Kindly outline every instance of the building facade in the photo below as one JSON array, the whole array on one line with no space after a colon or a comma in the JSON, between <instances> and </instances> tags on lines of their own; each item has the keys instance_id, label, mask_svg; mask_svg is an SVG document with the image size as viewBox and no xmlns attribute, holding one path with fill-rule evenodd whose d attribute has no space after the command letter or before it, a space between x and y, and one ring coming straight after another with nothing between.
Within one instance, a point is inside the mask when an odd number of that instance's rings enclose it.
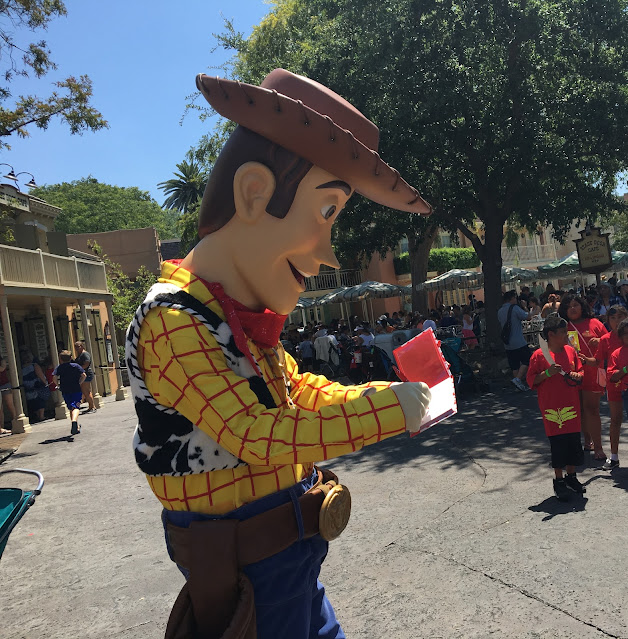
<instances>
[{"instance_id":1,"label":"building facade","mask_svg":"<svg viewBox=\"0 0 628 639\"><path fill-rule=\"evenodd\" d=\"M0 209L4 215L4 240L0 245L0 353L7 362L16 415L12 422L13 433L29 431L30 425L23 393L20 354L29 351L42 366L58 366L58 351L66 349L72 351L75 340L83 340L91 355L95 375L92 388L97 408L102 396L115 393L117 399L124 399L117 342L113 328L112 297L107 288L105 265L100 259L68 250L65 235L54 232L54 220L61 210L21 192L9 185L0 185ZM57 419L66 418L66 410L59 392L53 392L49 407Z\"/></svg>"}]
</instances>

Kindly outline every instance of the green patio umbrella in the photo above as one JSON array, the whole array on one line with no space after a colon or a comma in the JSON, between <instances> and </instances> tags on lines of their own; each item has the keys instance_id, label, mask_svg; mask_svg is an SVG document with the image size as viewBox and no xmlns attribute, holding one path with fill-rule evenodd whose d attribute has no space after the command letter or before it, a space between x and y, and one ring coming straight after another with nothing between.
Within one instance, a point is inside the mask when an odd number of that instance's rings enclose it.
<instances>
[{"instance_id":1,"label":"green patio umbrella","mask_svg":"<svg viewBox=\"0 0 628 639\"><path fill-rule=\"evenodd\" d=\"M545 265L538 267L539 274L546 276L566 276L580 271L580 266L576 250L570 254L560 259ZM618 268L628 268L628 252L616 251L611 251L612 263L607 270L612 270Z\"/></svg>"},{"instance_id":2,"label":"green patio umbrella","mask_svg":"<svg viewBox=\"0 0 628 639\"><path fill-rule=\"evenodd\" d=\"M503 266L501 270L501 281L504 283L518 281L533 281L539 279L539 272L536 270L519 267L509 267Z\"/></svg>"},{"instance_id":3,"label":"green patio umbrella","mask_svg":"<svg viewBox=\"0 0 628 639\"><path fill-rule=\"evenodd\" d=\"M436 277L416 285L417 290L430 290L447 289L452 290L456 288L468 288L478 284L481 280L483 276L480 272L471 271L459 269L453 269Z\"/></svg>"},{"instance_id":4,"label":"green patio umbrella","mask_svg":"<svg viewBox=\"0 0 628 639\"><path fill-rule=\"evenodd\" d=\"M571 254L542 266L538 266L538 270L541 275L550 276L559 276L568 275L580 271L580 267L578 258L577 251L573 251Z\"/></svg>"}]
</instances>

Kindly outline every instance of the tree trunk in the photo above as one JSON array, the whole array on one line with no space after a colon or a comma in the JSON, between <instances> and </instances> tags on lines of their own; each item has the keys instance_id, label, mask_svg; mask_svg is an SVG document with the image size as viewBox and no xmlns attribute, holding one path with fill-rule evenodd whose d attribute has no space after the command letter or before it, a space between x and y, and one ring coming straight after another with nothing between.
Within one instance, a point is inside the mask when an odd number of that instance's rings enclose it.
<instances>
[{"instance_id":1,"label":"tree trunk","mask_svg":"<svg viewBox=\"0 0 628 639\"><path fill-rule=\"evenodd\" d=\"M501 279L502 258L501 253L501 245L503 238L503 225L498 215L488 217L489 221L485 226L485 235L482 253L482 269L484 277L485 312L487 345L492 348L501 347L501 326L497 317L497 312L501 305L502 298Z\"/></svg>"},{"instance_id":2,"label":"tree trunk","mask_svg":"<svg viewBox=\"0 0 628 639\"><path fill-rule=\"evenodd\" d=\"M428 314L428 295L426 290L416 291L416 284L424 282L427 276L428 268L429 254L438 231L438 226L429 225L422 236L409 236L408 241L409 255L411 270L412 304L412 308L413 312L418 312L424 315Z\"/></svg>"}]
</instances>

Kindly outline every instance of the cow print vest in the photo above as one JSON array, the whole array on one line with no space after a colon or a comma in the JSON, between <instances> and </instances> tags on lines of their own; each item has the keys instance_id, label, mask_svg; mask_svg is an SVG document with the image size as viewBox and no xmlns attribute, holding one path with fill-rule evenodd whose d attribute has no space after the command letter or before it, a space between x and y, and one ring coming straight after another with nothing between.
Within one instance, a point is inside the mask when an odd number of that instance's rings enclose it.
<instances>
[{"instance_id":1,"label":"cow print vest","mask_svg":"<svg viewBox=\"0 0 628 639\"><path fill-rule=\"evenodd\" d=\"M237 348L230 326L215 313L189 294L173 284L156 283L148 292L145 300L137 310L127 332L125 354L138 421L133 440L133 446L137 464L144 473L151 476L179 476L204 473L210 471L235 468L246 464L221 446L193 423L174 409L160 405L146 388L137 359L137 349L141 325L148 312L157 306L185 312L202 322L221 348L228 366L238 376L246 378L251 389L263 405L269 408L277 408L259 368L255 369L250 360Z\"/></svg>"}]
</instances>

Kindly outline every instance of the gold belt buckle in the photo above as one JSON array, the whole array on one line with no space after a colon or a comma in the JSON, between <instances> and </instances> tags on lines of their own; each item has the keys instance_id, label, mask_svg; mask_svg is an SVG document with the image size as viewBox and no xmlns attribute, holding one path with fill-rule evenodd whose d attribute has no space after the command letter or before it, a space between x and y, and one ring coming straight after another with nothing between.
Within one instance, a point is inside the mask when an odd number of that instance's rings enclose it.
<instances>
[{"instance_id":1,"label":"gold belt buckle","mask_svg":"<svg viewBox=\"0 0 628 639\"><path fill-rule=\"evenodd\" d=\"M332 481L321 485L320 487L326 495L321 507L319 515L319 533L324 540L331 541L337 538L343 531L347 525L350 517L351 505L351 496L348 488L340 484L336 484Z\"/></svg>"}]
</instances>

